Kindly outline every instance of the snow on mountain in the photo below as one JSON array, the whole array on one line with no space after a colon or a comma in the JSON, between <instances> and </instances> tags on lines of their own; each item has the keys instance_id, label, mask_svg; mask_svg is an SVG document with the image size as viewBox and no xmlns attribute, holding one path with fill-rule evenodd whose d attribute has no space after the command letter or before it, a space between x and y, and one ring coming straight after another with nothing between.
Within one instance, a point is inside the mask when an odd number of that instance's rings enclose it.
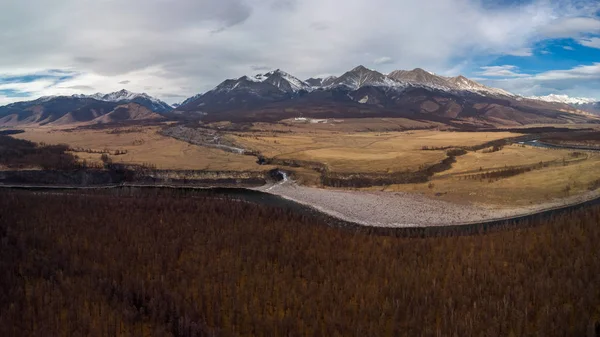
<instances>
[{"instance_id":1,"label":"snow on mountain","mask_svg":"<svg viewBox=\"0 0 600 337\"><path fill-rule=\"evenodd\" d=\"M254 76L243 76L239 78L226 80L209 92L227 92L235 90L243 90L243 91L259 93L265 91L278 90L285 93L295 93L302 90L310 91L312 87L311 85L281 70L278 69L264 74L258 74ZM182 105L191 102L186 100ZM202 95L195 95L196 99Z\"/></svg>"},{"instance_id":2,"label":"snow on mountain","mask_svg":"<svg viewBox=\"0 0 600 337\"><path fill-rule=\"evenodd\" d=\"M449 82L456 86L456 88L460 90L473 92L481 94L487 94L505 96L512 97L516 95L502 89L488 87L482 84L469 79L461 75L456 77L448 78Z\"/></svg>"},{"instance_id":3,"label":"snow on mountain","mask_svg":"<svg viewBox=\"0 0 600 337\"><path fill-rule=\"evenodd\" d=\"M334 80L330 86L345 86L354 90L356 90L364 86L393 87L402 87L403 84L383 74L365 67L361 65L347 72Z\"/></svg>"},{"instance_id":4,"label":"snow on mountain","mask_svg":"<svg viewBox=\"0 0 600 337\"><path fill-rule=\"evenodd\" d=\"M171 106L164 102L145 93L136 93L123 89L122 90L106 94L98 93L90 95L84 95L80 94L70 96L76 98L92 98L100 101L120 103L137 103L150 109L155 112L166 112L172 110Z\"/></svg>"},{"instance_id":5,"label":"snow on mountain","mask_svg":"<svg viewBox=\"0 0 600 337\"><path fill-rule=\"evenodd\" d=\"M438 76L430 72L424 70L420 68L415 69L410 71L402 70L397 70L392 72L387 76L395 80L408 83L412 85L420 85L428 87L445 91L449 91L458 88L446 78Z\"/></svg>"},{"instance_id":6,"label":"snow on mountain","mask_svg":"<svg viewBox=\"0 0 600 337\"><path fill-rule=\"evenodd\" d=\"M315 88L327 87L334 83L337 78L336 76L326 76L328 77L320 78L310 78L304 81L312 87Z\"/></svg>"},{"instance_id":7,"label":"snow on mountain","mask_svg":"<svg viewBox=\"0 0 600 337\"><path fill-rule=\"evenodd\" d=\"M173 105L176 107L182 106L187 104L197 99L203 95L200 93L198 94L193 96L186 99L182 102L178 104L176 105L178 106Z\"/></svg>"},{"instance_id":8,"label":"snow on mountain","mask_svg":"<svg viewBox=\"0 0 600 337\"><path fill-rule=\"evenodd\" d=\"M552 102L568 104L572 105L587 104L595 103L596 101L595 99L578 97L571 97L567 95L550 94L546 96L535 96L527 97L525 98L548 102Z\"/></svg>"},{"instance_id":9,"label":"snow on mountain","mask_svg":"<svg viewBox=\"0 0 600 337\"><path fill-rule=\"evenodd\" d=\"M311 89L311 85L281 70L277 69L277 70L261 75L256 75L255 78L258 79L262 79L262 83L269 83L286 92L297 92L301 90L307 90L307 91Z\"/></svg>"}]
</instances>

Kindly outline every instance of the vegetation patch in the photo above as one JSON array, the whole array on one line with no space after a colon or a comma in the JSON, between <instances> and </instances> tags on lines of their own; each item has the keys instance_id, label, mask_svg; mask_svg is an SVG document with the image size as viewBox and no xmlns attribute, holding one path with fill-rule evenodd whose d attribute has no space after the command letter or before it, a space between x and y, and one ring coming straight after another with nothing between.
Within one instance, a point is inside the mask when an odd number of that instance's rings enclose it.
<instances>
[{"instance_id":1,"label":"vegetation patch","mask_svg":"<svg viewBox=\"0 0 600 337\"><path fill-rule=\"evenodd\" d=\"M326 227L310 217L271 207L207 198L182 198L151 194L132 197L107 194L78 195L39 195L21 192L4 192L0 202L0 212L0 336L57 336L64 335L133 336L276 336L280 335L345 336L589 336L600 320L600 260L596 254L600 235L600 207L596 206L544 219L534 219L522 224L524 228L479 235L414 239L372 235Z\"/></svg>"}]
</instances>

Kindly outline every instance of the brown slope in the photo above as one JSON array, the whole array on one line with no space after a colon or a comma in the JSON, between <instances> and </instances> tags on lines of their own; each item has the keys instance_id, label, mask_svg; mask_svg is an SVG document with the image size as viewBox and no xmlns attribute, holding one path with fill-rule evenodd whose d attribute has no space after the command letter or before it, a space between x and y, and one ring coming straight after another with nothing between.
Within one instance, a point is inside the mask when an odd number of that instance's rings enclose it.
<instances>
[{"instance_id":1,"label":"brown slope","mask_svg":"<svg viewBox=\"0 0 600 337\"><path fill-rule=\"evenodd\" d=\"M397 70L392 72L387 76L399 81L406 82L414 84L426 85L436 87L440 87L452 89L456 89L456 86L443 77L437 76L424 70L420 68L417 68L410 71L402 70Z\"/></svg>"},{"instance_id":2,"label":"brown slope","mask_svg":"<svg viewBox=\"0 0 600 337\"><path fill-rule=\"evenodd\" d=\"M164 118L162 116L143 106L139 104L135 103L127 103L129 104L118 105L114 110L91 121L92 124L102 124L115 123L129 121L156 120Z\"/></svg>"}]
</instances>

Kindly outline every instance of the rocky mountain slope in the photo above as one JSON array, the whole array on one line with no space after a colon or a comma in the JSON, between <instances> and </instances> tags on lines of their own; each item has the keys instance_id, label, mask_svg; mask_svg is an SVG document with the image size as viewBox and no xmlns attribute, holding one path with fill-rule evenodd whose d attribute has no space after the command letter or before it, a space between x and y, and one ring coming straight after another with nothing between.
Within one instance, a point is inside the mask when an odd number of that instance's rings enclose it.
<instances>
[{"instance_id":1,"label":"rocky mountain slope","mask_svg":"<svg viewBox=\"0 0 600 337\"><path fill-rule=\"evenodd\" d=\"M133 93L125 90L104 94L45 97L32 101L14 103L0 108L0 126L37 125L64 125L78 123L104 123L118 121L156 119L162 116L174 119L216 121L274 121L296 117L333 118L399 117L421 120L434 120L442 123L492 127L497 126L513 126L537 123L585 123L599 120L590 113L600 114L600 103L582 99L571 99L565 96L555 95L527 98L515 95L501 89L491 88L463 76L451 77L440 76L419 68L411 70L399 70L386 74L362 66L358 66L338 76L302 80L279 69L267 73L226 80L208 92L190 97L174 109L166 103L145 94Z\"/></svg>"},{"instance_id":2,"label":"rocky mountain slope","mask_svg":"<svg viewBox=\"0 0 600 337\"><path fill-rule=\"evenodd\" d=\"M119 104L136 103L144 106L154 112L163 113L173 110L173 108L168 104L145 93L136 93L123 89L122 90L106 94L98 93L91 95L75 95L72 97L85 98L90 98L101 101L119 103Z\"/></svg>"},{"instance_id":3,"label":"rocky mountain slope","mask_svg":"<svg viewBox=\"0 0 600 337\"><path fill-rule=\"evenodd\" d=\"M582 123L588 121L588 116L578 113L578 109L569 105L534 99L525 99L501 89L491 88L463 76L451 77L439 76L419 68L409 71L399 70L386 75L361 65L337 77L313 78L302 81L280 70L252 77L244 76L237 79L226 80L214 89L178 107L176 113L189 116L194 113L206 120L257 121L269 121L301 116L318 118L339 117L347 118L366 117L403 117L417 119L433 119L451 122L466 122L477 125L495 126L504 125L510 126L537 123Z\"/></svg>"},{"instance_id":4,"label":"rocky mountain slope","mask_svg":"<svg viewBox=\"0 0 600 337\"><path fill-rule=\"evenodd\" d=\"M0 107L0 127L59 125L104 123L129 120L145 120L162 118L159 114L141 104L120 99L114 101L106 101L84 96L58 96L56 97L44 97L33 101L19 102Z\"/></svg>"},{"instance_id":5,"label":"rocky mountain slope","mask_svg":"<svg viewBox=\"0 0 600 337\"><path fill-rule=\"evenodd\" d=\"M564 104L581 111L591 114L600 115L600 101L590 98L576 97L572 97L565 95L550 94L546 96L536 96L528 97L528 99L536 100L541 101L552 103L557 103Z\"/></svg>"}]
</instances>

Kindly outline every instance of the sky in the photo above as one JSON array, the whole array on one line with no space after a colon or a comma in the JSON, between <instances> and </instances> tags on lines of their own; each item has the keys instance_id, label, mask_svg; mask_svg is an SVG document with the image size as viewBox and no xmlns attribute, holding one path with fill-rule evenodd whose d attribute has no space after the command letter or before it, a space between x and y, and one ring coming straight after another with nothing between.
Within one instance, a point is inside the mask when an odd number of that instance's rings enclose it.
<instances>
[{"instance_id":1,"label":"sky","mask_svg":"<svg viewBox=\"0 0 600 337\"><path fill-rule=\"evenodd\" d=\"M0 105L45 96L118 91L123 88L136 92L145 92L172 104L211 89L225 79L281 69L303 79L316 76L340 75L360 64L387 74L396 69L422 68L444 76L463 75L491 86L499 87L523 96L557 94L600 99L600 0L243 0L4 0L0 5Z\"/></svg>"}]
</instances>

